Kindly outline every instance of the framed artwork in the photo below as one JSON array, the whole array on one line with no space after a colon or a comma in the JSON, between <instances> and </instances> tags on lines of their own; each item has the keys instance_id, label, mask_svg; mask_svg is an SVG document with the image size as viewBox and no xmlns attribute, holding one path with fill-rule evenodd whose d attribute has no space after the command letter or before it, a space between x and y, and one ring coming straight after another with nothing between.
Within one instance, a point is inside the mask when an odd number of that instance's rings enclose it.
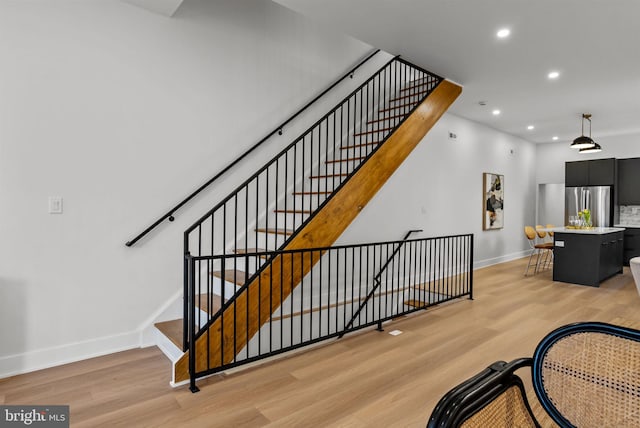
<instances>
[{"instance_id":1,"label":"framed artwork","mask_svg":"<svg viewBox=\"0 0 640 428\"><path fill-rule=\"evenodd\" d=\"M483 230L489 230L502 229L504 225L504 176L499 174L489 173L483 173Z\"/></svg>"}]
</instances>

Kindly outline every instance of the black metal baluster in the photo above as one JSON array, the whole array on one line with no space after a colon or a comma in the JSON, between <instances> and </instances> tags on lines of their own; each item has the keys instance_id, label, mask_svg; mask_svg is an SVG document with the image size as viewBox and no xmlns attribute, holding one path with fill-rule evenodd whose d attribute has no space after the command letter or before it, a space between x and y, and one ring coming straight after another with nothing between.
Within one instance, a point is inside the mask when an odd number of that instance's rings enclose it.
<instances>
[{"instance_id":1,"label":"black metal baluster","mask_svg":"<svg viewBox=\"0 0 640 428\"><path fill-rule=\"evenodd\" d=\"M246 295L247 293L245 308L245 321L246 325L245 332L245 343L246 355L245 359L250 359L250 337L249 330L251 325L250 318L250 313L249 309L251 300L251 290L248 285L246 288ZM248 257L249 250L245 245L245 254L244 258L245 262L245 281L250 278L249 271L249 255ZM254 262L257 266L258 259L254 257ZM236 258L241 256L236 255Z\"/></svg>"},{"instance_id":2,"label":"black metal baluster","mask_svg":"<svg viewBox=\"0 0 640 428\"><path fill-rule=\"evenodd\" d=\"M273 265L274 259L281 257L280 255L274 257L270 260L269 269L269 329L269 353L273 352Z\"/></svg>"},{"instance_id":3,"label":"black metal baluster","mask_svg":"<svg viewBox=\"0 0 640 428\"><path fill-rule=\"evenodd\" d=\"M325 123L325 162L329 157L329 119L328 117ZM325 174L325 182L324 191L327 192L329 191L328 180L328 175ZM327 199L330 194L326 193L324 195L323 201ZM321 164L319 161L318 166L318 175L321 169ZM334 135L334 142L333 140L334 154L335 152L335 133ZM318 179L318 188L320 188L321 179ZM334 124L334 130L335 128L335 122Z\"/></svg>"},{"instance_id":4,"label":"black metal baluster","mask_svg":"<svg viewBox=\"0 0 640 428\"><path fill-rule=\"evenodd\" d=\"M226 302L225 294L226 288L225 284L226 280L226 261L224 253L221 258L221 274L220 278L221 284L221 294L222 302ZM224 334L221 333L220 338L221 347L220 345L220 366L224 366L224 344L225 346ZM225 313L224 309L221 313L221 331L224 333L225 329ZM209 330L211 329L207 329L207 342L210 343ZM208 345L207 349L211 348ZM224 228L224 222L223 225Z\"/></svg>"},{"instance_id":5,"label":"black metal baluster","mask_svg":"<svg viewBox=\"0 0 640 428\"><path fill-rule=\"evenodd\" d=\"M195 292L195 287L193 273L195 269L193 257L187 254L185 257L187 268L187 280L188 286L187 288L189 291L185 298L189 302L188 304L190 308L190 317L191 322L188 328L189 334L189 347L190 351L189 360L190 386L190 391L193 393L200 391L196 385L196 374L197 376L196 362L195 341L196 343L195 334L196 329L195 322L195 300L194 296Z\"/></svg>"},{"instance_id":6,"label":"black metal baluster","mask_svg":"<svg viewBox=\"0 0 640 428\"><path fill-rule=\"evenodd\" d=\"M300 328L301 342L305 341L304 340L304 316L305 312L304 305L304 289L305 285L304 278L304 258L305 252L300 252L300 277L301 285L300 283L301 288L300 309L301 316L300 317ZM309 338L312 338L310 333ZM311 333L311 329L308 331Z\"/></svg>"},{"instance_id":7,"label":"black metal baluster","mask_svg":"<svg viewBox=\"0 0 640 428\"><path fill-rule=\"evenodd\" d=\"M281 261L279 269L280 275L279 283L280 287L280 300L279 304L280 314L280 349L284 348L284 332L283 328L284 320L284 304L283 306L284 298L284 288L283 284L284 280L284 258L286 253L282 253L279 257ZM273 312L273 308L269 309Z\"/></svg>"},{"instance_id":8,"label":"black metal baluster","mask_svg":"<svg viewBox=\"0 0 640 428\"><path fill-rule=\"evenodd\" d=\"M358 280L359 286L359 297L362 292L362 285L366 283L366 276L363 277L362 264L362 247L360 247L359 256L359 282ZM369 247L367 244L366 251L365 272L369 271L368 270L368 265L369 261L368 257ZM365 324L368 324L368 310L365 310Z\"/></svg>"},{"instance_id":9,"label":"black metal baluster","mask_svg":"<svg viewBox=\"0 0 640 428\"><path fill-rule=\"evenodd\" d=\"M331 295L331 274L332 270L331 257L331 250L329 250L324 253L327 258L327 272L326 276L328 279L328 287L329 293L328 299L329 303L328 308L332 307L330 303ZM336 310L336 329L337 327L337 313L339 302L340 302L339 297L338 289L339 283L336 282L336 292L335 296ZM321 277L325 276L323 271L324 270L320 269L320 273ZM323 255L322 253L320 253L320 257L321 257L320 261L322 261Z\"/></svg>"},{"instance_id":10,"label":"black metal baluster","mask_svg":"<svg viewBox=\"0 0 640 428\"><path fill-rule=\"evenodd\" d=\"M257 355L262 355L262 307L261 309L262 303L262 276L260 273L257 278L258 284L258 336ZM269 253L265 267L269 264L273 257L271 253Z\"/></svg>"},{"instance_id":11,"label":"black metal baluster","mask_svg":"<svg viewBox=\"0 0 640 428\"><path fill-rule=\"evenodd\" d=\"M353 290L352 288L351 299L349 300L347 292L347 284L342 282L343 294L343 299L342 297L344 303L343 308L343 313L342 334L346 333L347 327L347 323L346 318L347 308L349 305L349 301L353 312L354 299L353 296ZM339 286L340 282L338 279L339 275L339 269L336 268L336 278L335 282L337 287ZM336 254L336 265L339 266L338 261L338 254ZM332 250L332 254L336 252ZM340 293L337 291L337 295ZM331 278L331 275L328 276ZM337 329L337 322L336 327Z\"/></svg>"},{"instance_id":12,"label":"black metal baluster","mask_svg":"<svg viewBox=\"0 0 640 428\"><path fill-rule=\"evenodd\" d=\"M292 289L290 295L290 315L289 319L290 319L289 325L290 331L290 345L293 346L294 344L294 336L293 332L294 326L294 296L293 285L295 284L294 277L294 253L291 253L290 254L290 276L292 285ZM300 333L301 335L301 342L302 340L302 329ZM300 317L302 317L302 310L300 313ZM298 286L302 286L299 283ZM296 254L302 254L300 253L295 253Z\"/></svg>"}]
</instances>

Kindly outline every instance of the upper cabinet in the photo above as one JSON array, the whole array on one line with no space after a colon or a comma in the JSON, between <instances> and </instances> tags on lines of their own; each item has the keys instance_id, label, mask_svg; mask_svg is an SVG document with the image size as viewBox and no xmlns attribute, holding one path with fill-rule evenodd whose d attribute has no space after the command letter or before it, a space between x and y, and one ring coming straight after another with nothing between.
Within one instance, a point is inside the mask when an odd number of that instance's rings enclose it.
<instances>
[{"instance_id":1,"label":"upper cabinet","mask_svg":"<svg viewBox=\"0 0 640 428\"><path fill-rule=\"evenodd\" d=\"M566 162L565 167L565 187L590 186L595 186L614 185L616 181L616 161L613 157L606 159L601 159L585 161L570 162Z\"/></svg>"},{"instance_id":2,"label":"upper cabinet","mask_svg":"<svg viewBox=\"0 0 640 428\"><path fill-rule=\"evenodd\" d=\"M617 188L618 196L618 204L623 205L640 205L640 158L632 158L628 159L617 159L618 177L618 184Z\"/></svg>"}]
</instances>

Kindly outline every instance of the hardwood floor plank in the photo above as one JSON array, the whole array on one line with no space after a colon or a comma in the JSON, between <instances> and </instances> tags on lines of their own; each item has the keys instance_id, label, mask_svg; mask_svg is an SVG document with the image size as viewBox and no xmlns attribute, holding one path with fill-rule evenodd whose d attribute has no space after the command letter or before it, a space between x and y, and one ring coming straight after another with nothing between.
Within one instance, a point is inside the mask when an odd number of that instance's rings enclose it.
<instances>
[{"instance_id":1,"label":"hardwood floor plank","mask_svg":"<svg viewBox=\"0 0 640 428\"><path fill-rule=\"evenodd\" d=\"M496 361L531 355L541 338L560 325L585 320L602 321L640 329L640 299L629 270L605 282L598 288L552 282L549 271L524 278L525 258L475 271L474 279L474 300L464 299L430 308L383 325L385 332L377 332L373 328L328 341L322 346L230 374L222 374L198 381L201 392L193 394L185 387L173 389L169 386L171 364L155 347L128 351L0 380L0 404L70 404L72 427L120 426L223 427L337 426L342 427L423 427L436 403L447 390ZM528 377L528 369L521 369L520 374L523 378L533 410L545 427L552 425L537 402ZM399 336L388 335L394 328L403 331Z\"/></svg>"}]
</instances>

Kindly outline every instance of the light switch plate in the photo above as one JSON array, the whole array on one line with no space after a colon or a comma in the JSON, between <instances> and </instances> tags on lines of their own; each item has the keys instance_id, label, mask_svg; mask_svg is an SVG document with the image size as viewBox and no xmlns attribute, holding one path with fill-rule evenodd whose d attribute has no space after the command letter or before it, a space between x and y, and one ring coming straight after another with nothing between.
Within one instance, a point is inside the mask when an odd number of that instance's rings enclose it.
<instances>
[{"instance_id":1,"label":"light switch plate","mask_svg":"<svg viewBox=\"0 0 640 428\"><path fill-rule=\"evenodd\" d=\"M51 214L62 214L63 212L63 201L62 197L56 196L50 196L48 200L48 206L50 215Z\"/></svg>"}]
</instances>

